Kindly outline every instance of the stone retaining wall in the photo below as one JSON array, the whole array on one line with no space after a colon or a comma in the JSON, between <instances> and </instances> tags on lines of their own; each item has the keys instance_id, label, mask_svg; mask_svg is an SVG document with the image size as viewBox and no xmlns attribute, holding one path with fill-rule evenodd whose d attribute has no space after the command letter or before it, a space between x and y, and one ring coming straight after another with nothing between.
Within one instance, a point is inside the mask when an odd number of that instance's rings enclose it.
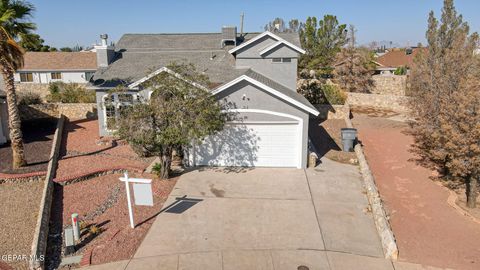
<instances>
[{"instance_id":1,"label":"stone retaining wall","mask_svg":"<svg viewBox=\"0 0 480 270\"><path fill-rule=\"evenodd\" d=\"M350 116L350 108L348 104L342 105L331 105L317 104L313 106L320 112L318 117L322 119L344 119Z\"/></svg>"},{"instance_id":2,"label":"stone retaining wall","mask_svg":"<svg viewBox=\"0 0 480 270\"><path fill-rule=\"evenodd\" d=\"M46 103L42 104L26 105L19 106L22 120L30 120L46 118L57 118L62 115L71 120L75 120L89 118L95 118L97 115L96 103Z\"/></svg>"},{"instance_id":3,"label":"stone retaining wall","mask_svg":"<svg viewBox=\"0 0 480 270\"><path fill-rule=\"evenodd\" d=\"M362 93L348 93L347 103L351 106L366 107L373 107L378 108L385 109L397 112L408 112L408 105L409 97L393 95L366 94Z\"/></svg>"},{"instance_id":4,"label":"stone retaining wall","mask_svg":"<svg viewBox=\"0 0 480 270\"><path fill-rule=\"evenodd\" d=\"M357 143L354 148L359 164L362 176L367 193L367 197L371 207L374 221L381 240L384 252L385 258L395 260L398 258L398 249L395 238L387 217L382 201L375 183L374 178L364 154L361 144ZM348 128L353 128L352 121L348 118L344 119Z\"/></svg>"},{"instance_id":5,"label":"stone retaining wall","mask_svg":"<svg viewBox=\"0 0 480 270\"><path fill-rule=\"evenodd\" d=\"M407 77L403 75L404 76L394 75L373 75L372 78L376 86L372 90L372 94L391 95L404 96L407 86Z\"/></svg>"},{"instance_id":6,"label":"stone retaining wall","mask_svg":"<svg viewBox=\"0 0 480 270\"><path fill-rule=\"evenodd\" d=\"M47 240L49 231L49 226L51 207L53 196L53 192L54 184L53 180L58 163L58 158L60 150L65 119L65 118L62 114L58 120L56 132L53 139L47 173L45 179L45 183L40 204L39 212L32 245L31 254L32 258L37 258L37 260L30 260L29 268L34 270L43 269L46 251Z\"/></svg>"}]
</instances>

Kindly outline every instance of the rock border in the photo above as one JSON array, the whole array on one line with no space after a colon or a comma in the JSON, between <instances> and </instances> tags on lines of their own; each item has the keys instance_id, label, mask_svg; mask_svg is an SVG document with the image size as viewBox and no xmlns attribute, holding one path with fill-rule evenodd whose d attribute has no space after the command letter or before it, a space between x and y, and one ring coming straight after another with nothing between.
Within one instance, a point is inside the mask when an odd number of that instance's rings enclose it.
<instances>
[{"instance_id":1,"label":"rock border","mask_svg":"<svg viewBox=\"0 0 480 270\"><path fill-rule=\"evenodd\" d=\"M29 268L34 270L43 269L44 265L47 241L49 230L49 226L51 207L53 196L53 190L54 184L53 179L58 163L58 158L61 145L63 130L65 119L65 115L61 115L58 119L56 131L53 140L46 177L40 205L38 217L31 249L31 257L29 263Z\"/></svg>"},{"instance_id":2,"label":"rock border","mask_svg":"<svg viewBox=\"0 0 480 270\"><path fill-rule=\"evenodd\" d=\"M357 143L354 148L359 163L360 169L367 193L367 197L372 209L372 212L377 230L381 239L384 252L385 258L394 260L398 260L398 249L395 238L387 217L386 212L383 206L383 203L375 183L375 180L364 154L362 146L358 143ZM348 128L353 128L353 125L349 117L344 119Z\"/></svg>"}]
</instances>

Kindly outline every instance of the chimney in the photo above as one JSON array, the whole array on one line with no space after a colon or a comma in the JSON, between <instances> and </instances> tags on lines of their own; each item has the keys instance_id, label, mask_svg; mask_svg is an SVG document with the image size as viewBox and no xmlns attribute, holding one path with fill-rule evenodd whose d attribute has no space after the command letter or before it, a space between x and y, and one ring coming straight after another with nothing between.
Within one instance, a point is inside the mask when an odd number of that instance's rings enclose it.
<instances>
[{"instance_id":1,"label":"chimney","mask_svg":"<svg viewBox=\"0 0 480 270\"><path fill-rule=\"evenodd\" d=\"M242 11L241 15L241 19L240 22L241 20L240 29L240 35L243 36L244 32L244 14Z\"/></svg>"},{"instance_id":2,"label":"chimney","mask_svg":"<svg viewBox=\"0 0 480 270\"><path fill-rule=\"evenodd\" d=\"M108 45L108 35L106 34L102 34L101 36L100 34L101 44L94 47L96 51L97 59L97 66L100 67L108 67L110 63L111 64L114 59L115 53L114 47Z\"/></svg>"},{"instance_id":3,"label":"chimney","mask_svg":"<svg viewBox=\"0 0 480 270\"><path fill-rule=\"evenodd\" d=\"M238 29L234 26L223 26L222 29L222 35L221 46L222 48L226 46L227 45L231 45L236 46L237 30Z\"/></svg>"}]
</instances>

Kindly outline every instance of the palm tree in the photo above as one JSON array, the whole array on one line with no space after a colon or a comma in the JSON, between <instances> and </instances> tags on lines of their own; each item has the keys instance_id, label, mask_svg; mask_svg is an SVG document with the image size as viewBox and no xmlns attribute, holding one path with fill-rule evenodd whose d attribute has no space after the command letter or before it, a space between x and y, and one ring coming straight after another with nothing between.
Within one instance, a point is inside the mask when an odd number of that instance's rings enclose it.
<instances>
[{"instance_id":1,"label":"palm tree","mask_svg":"<svg viewBox=\"0 0 480 270\"><path fill-rule=\"evenodd\" d=\"M11 147L13 154L13 169L26 165L21 127L21 121L17 104L17 99L14 82L14 71L23 66L24 54L24 50L18 45L17 41L28 37L36 27L34 24L28 21L32 16L34 9L33 5L27 2L19 0L0 0L0 70L3 76L7 100L9 119L9 124Z\"/></svg>"}]
</instances>

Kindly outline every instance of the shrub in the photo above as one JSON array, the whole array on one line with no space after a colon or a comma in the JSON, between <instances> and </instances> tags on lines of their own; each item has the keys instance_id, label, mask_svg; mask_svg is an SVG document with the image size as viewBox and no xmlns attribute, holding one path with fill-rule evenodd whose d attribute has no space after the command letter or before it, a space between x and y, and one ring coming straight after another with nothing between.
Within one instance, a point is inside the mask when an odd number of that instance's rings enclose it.
<instances>
[{"instance_id":1,"label":"shrub","mask_svg":"<svg viewBox=\"0 0 480 270\"><path fill-rule=\"evenodd\" d=\"M95 98L95 92L92 90L88 90L83 86L75 83L52 82L49 86L49 90L50 94L46 97L48 102L66 103L95 103L96 99Z\"/></svg>"},{"instance_id":2,"label":"shrub","mask_svg":"<svg viewBox=\"0 0 480 270\"><path fill-rule=\"evenodd\" d=\"M160 163L155 163L153 167L152 168L152 173L153 173L158 176L161 176L161 167L162 167Z\"/></svg>"},{"instance_id":3,"label":"shrub","mask_svg":"<svg viewBox=\"0 0 480 270\"><path fill-rule=\"evenodd\" d=\"M20 92L19 95L18 104L21 105L25 105L40 104L42 103L42 99L40 95L38 93L30 92Z\"/></svg>"},{"instance_id":4,"label":"shrub","mask_svg":"<svg viewBox=\"0 0 480 270\"><path fill-rule=\"evenodd\" d=\"M406 75L407 73L407 68L405 66L401 66L399 67L394 71L394 75Z\"/></svg>"},{"instance_id":5,"label":"shrub","mask_svg":"<svg viewBox=\"0 0 480 270\"><path fill-rule=\"evenodd\" d=\"M330 84L324 84L322 87L323 92L326 100L328 104L337 105L341 105L345 104L347 97L346 93L341 89L338 86Z\"/></svg>"},{"instance_id":6,"label":"shrub","mask_svg":"<svg viewBox=\"0 0 480 270\"><path fill-rule=\"evenodd\" d=\"M92 235L97 235L101 233L104 230L96 225L91 225L89 228L89 233Z\"/></svg>"}]
</instances>

